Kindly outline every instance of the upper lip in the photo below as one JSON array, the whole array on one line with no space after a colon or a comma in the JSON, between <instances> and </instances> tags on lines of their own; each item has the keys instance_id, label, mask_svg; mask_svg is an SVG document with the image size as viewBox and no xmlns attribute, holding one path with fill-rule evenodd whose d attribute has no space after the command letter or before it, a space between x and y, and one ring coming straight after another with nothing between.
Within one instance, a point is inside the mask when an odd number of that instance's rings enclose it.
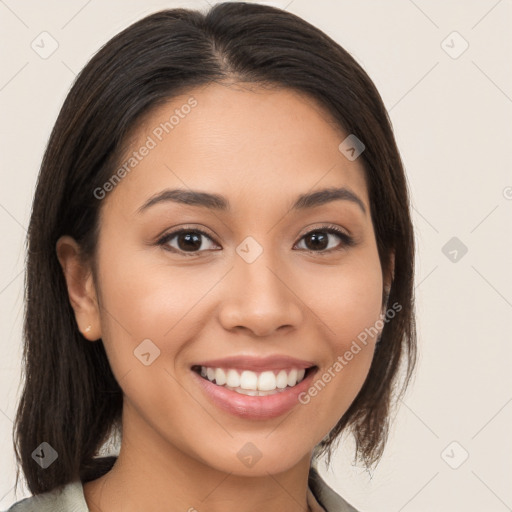
<instances>
[{"instance_id":1,"label":"upper lip","mask_svg":"<svg viewBox=\"0 0 512 512\"><path fill-rule=\"evenodd\" d=\"M224 358L199 362L192 366L201 366L213 368L224 368L243 369L257 371L291 368L304 369L315 366L314 362L299 359L284 355L277 355L273 356L262 357L246 356L232 356Z\"/></svg>"}]
</instances>

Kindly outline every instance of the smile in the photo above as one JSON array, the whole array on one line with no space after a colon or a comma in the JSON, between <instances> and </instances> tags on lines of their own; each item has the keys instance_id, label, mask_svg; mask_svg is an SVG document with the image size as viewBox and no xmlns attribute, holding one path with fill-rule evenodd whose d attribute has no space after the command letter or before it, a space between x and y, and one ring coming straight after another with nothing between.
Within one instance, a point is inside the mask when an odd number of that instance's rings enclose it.
<instances>
[{"instance_id":1,"label":"smile","mask_svg":"<svg viewBox=\"0 0 512 512\"><path fill-rule=\"evenodd\" d=\"M248 370L241 370L230 368L216 368L201 366L197 366L192 369L197 372L204 378L217 385L244 395L253 396L266 396L282 392L295 386L303 380L308 369L300 368L291 368L271 370L259 372Z\"/></svg>"},{"instance_id":2,"label":"smile","mask_svg":"<svg viewBox=\"0 0 512 512\"><path fill-rule=\"evenodd\" d=\"M311 366L307 368L287 368L265 369L261 371L215 366L194 365L191 369L194 380L210 403L223 411L247 420L267 420L281 416L298 406L302 406L298 398L311 384L315 374L319 370L318 366Z\"/></svg>"}]
</instances>

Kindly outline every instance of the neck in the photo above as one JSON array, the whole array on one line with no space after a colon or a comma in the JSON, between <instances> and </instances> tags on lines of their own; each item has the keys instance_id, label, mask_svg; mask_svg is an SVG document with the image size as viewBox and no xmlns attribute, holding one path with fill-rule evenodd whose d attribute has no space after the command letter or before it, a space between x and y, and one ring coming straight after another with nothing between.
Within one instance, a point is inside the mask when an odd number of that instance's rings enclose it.
<instances>
[{"instance_id":1,"label":"neck","mask_svg":"<svg viewBox=\"0 0 512 512\"><path fill-rule=\"evenodd\" d=\"M307 502L308 480L311 454L307 454L289 469L275 474L267 470L254 472L254 476L226 471L211 466L181 449L160 436L153 430L135 423L123 421L122 443L118 459L111 470L99 479L84 484L84 494L90 512L132 512L143 510L165 510L171 512L240 512L242 504L243 512L280 512L284 510L291 512L303 512L309 510Z\"/></svg>"}]
</instances>

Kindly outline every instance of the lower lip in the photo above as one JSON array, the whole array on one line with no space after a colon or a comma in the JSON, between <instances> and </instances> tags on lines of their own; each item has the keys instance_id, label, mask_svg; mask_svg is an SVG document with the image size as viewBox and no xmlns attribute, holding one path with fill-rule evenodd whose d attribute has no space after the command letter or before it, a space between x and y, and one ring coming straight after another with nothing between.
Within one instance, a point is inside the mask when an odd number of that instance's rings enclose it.
<instances>
[{"instance_id":1,"label":"lower lip","mask_svg":"<svg viewBox=\"0 0 512 512\"><path fill-rule=\"evenodd\" d=\"M222 410L245 419L256 420L264 420L278 417L284 414L300 403L298 396L309 388L313 377L318 369L313 370L300 383L295 386L287 388L284 391L271 395L256 397L244 395L215 384L204 378L194 371L192 373L209 399Z\"/></svg>"}]
</instances>

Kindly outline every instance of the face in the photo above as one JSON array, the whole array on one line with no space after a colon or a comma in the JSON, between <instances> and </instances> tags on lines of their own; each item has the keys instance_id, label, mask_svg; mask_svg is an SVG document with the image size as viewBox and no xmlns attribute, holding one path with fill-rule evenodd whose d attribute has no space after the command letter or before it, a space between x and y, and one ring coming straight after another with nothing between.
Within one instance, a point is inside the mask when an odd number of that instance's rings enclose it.
<instances>
[{"instance_id":1,"label":"face","mask_svg":"<svg viewBox=\"0 0 512 512\"><path fill-rule=\"evenodd\" d=\"M100 305L86 321L102 339L114 374L124 393L123 441L138 438L145 450L163 454L178 451L198 463L227 472L253 476L284 471L304 459L345 413L365 381L374 352L377 334L361 336L376 324L382 311L383 276L370 215L370 205L361 158L351 161L337 148L348 134L341 131L314 100L291 90L274 90L215 84L193 90L152 112L141 125L118 169L126 164L115 187L111 183L102 204L94 295ZM329 188L345 190L326 201L303 200L295 206L299 197ZM177 189L184 193L201 192L200 198L169 192Z\"/></svg>"}]
</instances>

